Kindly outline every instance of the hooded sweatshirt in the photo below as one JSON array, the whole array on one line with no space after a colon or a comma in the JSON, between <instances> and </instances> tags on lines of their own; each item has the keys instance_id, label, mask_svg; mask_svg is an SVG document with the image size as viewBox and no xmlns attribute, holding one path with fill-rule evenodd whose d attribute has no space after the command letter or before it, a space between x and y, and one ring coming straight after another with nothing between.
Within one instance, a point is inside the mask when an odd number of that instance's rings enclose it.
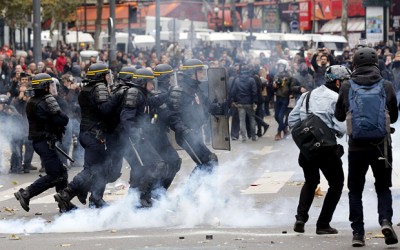
<instances>
[{"instance_id":1,"label":"hooded sweatshirt","mask_svg":"<svg viewBox=\"0 0 400 250\"><path fill-rule=\"evenodd\" d=\"M351 78L354 82L360 85L368 86L372 85L376 83L382 79L379 68L371 65L357 67L353 72ZM342 84L340 89L335 111L335 117L340 121L346 121L346 114L349 109L349 105L348 96L350 88L350 83L346 79ZM386 95L386 106L389 112L391 124L397 121L398 115L398 109L396 96L391 82L385 80L383 84ZM358 151L371 150L376 149L376 145L368 144L361 142L357 142L353 141L350 136L349 141L349 151Z\"/></svg>"}]
</instances>

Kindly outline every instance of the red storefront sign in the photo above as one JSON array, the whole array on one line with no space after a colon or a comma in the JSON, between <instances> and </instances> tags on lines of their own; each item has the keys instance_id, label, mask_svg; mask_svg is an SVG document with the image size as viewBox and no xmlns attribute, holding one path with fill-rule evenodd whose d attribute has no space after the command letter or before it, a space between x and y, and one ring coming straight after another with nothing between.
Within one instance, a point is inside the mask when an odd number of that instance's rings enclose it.
<instances>
[{"instance_id":1,"label":"red storefront sign","mask_svg":"<svg viewBox=\"0 0 400 250\"><path fill-rule=\"evenodd\" d=\"M311 6L311 2L307 1L308 2L299 2L299 29L302 31L307 30L311 30L311 23L312 17Z\"/></svg>"},{"instance_id":2,"label":"red storefront sign","mask_svg":"<svg viewBox=\"0 0 400 250\"><path fill-rule=\"evenodd\" d=\"M317 20L329 20L341 17L342 13L342 0L315 0L316 5L314 9L314 0L307 0L309 1L299 2L299 14L300 30L311 30L311 23L314 19ZM365 9L362 5L363 0L351 0L348 4L348 16L350 17L365 16ZM315 18L313 16L315 10Z\"/></svg>"}]
</instances>

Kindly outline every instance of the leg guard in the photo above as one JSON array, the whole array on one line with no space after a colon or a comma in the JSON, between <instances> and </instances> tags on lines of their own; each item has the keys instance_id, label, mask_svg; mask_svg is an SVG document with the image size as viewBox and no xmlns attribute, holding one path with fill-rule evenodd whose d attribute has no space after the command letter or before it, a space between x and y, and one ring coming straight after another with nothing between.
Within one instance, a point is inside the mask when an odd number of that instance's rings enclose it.
<instances>
[{"instance_id":1,"label":"leg guard","mask_svg":"<svg viewBox=\"0 0 400 250\"><path fill-rule=\"evenodd\" d=\"M173 180L176 175L176 173L180 170L182 162L182 159L180 158L175 161L171 161L168 165L168 169L167 173L163 179L162 184L163 187L167 190L170 186L173 181Z\"/></svg>"},{"instance_id":2,"label":"leg guard","mask_svg":"<svg viewBox=\"0 0 400 250\"><path fill-rule=\"evenodd\" d=\"M199 170L208 173L212 173L215 167L218 166L218 158L216 154L212 153L208 156L208 160L206 163L198 165L195 168L192 172L192 174L197 171Z\"/></svg>"}]
</instances>

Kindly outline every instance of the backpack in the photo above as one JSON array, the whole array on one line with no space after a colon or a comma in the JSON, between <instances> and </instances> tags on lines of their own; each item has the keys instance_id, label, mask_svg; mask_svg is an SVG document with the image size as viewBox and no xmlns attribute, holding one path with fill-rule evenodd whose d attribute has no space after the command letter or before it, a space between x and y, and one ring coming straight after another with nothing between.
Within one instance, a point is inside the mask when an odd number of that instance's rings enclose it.
<instances>
[{"instance_id":1,"label":"backpack","mask_svg":"<svg viewBox=\"0 0 400 250\"><path fill-rule=\"evenodd\" d=\"M378 82L372 85L367 86L363 85L359 85L352 80L349 80L350 84L349 95L348 94L349 108L346 116L347 130L347 134L350 135L353 140L365 142L376 143L381 142L387 135L390 131L390 121L388 112L386 109L386 93L383 86L384 78Z\"/></svg>"},{"instance_id":2,"label":"backpack","mask_svg":"<svg viewBox=\"0 0 400 250\"><path fill-rule=\"evenodd\" d=\"M328 149L331 149L337 145L336 137L333 131L326 124L321 118L314 114L308 112L309 106L309 101L311 94L312 90L306 94L306 111L307 115L306 119L300 121L293 126L291 133L294 141L300 150L301 153L309 160L314 158L322 153Z\"/></svg>"}]
</instances>

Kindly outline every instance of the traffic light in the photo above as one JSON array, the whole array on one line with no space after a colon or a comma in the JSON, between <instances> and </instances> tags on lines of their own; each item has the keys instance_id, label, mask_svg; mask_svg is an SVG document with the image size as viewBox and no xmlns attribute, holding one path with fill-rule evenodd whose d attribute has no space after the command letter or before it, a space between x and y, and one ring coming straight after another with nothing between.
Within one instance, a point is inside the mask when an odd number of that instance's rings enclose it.
<instances>
[{"instance_id":1,"label":"traffic light","mask_svg":"<svg viewBox=\"0 0 400 250\"><path fill-rule=\"evenodd\" d=\"M137 7L129 7L129 23L137 23Z\"/></svg>"}]
</instances>

